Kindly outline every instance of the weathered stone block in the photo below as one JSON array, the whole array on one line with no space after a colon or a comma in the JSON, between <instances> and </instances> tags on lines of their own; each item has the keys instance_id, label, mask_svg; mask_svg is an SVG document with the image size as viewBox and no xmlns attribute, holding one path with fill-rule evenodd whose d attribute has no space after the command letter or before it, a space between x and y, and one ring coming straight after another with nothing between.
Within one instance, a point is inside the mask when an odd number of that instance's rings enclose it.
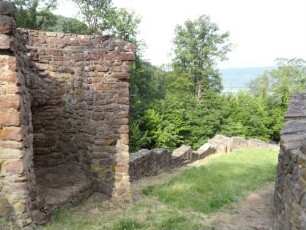
<instances>
[{"instance_id":1,"label":"weathered stone block","mask_svg":"<svg viewBox=\"0 0 306 230\"><path fill-rule=\"evenodd\" d=\"M16 29L16 24L15 20L11 17L6 15L0 15L0 34L10 34L15 33Z\"/></svg>"},{"instance_id":2,"label":"weathered stone block","mask_svg":"<svg viewBox=\"0 0 306 230\"><path fill-rule=\"evenodd\" d=\"M0 109L0 126L20 126L21 124L21 117L20 113L14 110L1 111Z\"/></svg>"},{"instance_id":3,"label":"weathered stone block","mask_svg":"<svg viewBox=\"0 0 306 230\"><path fill-rule=\"evenodd\" d=\"M1 129L0 130L0 140L4 140L17 141L21 141L23 139L22 132L20 127L5 127Z\"/></svg>"},{"instance_id":4,"label":"weathered stone block","mask_svg":"<svg viewBox=\"0 0 306 230\"><path fill-rule=\"evenodd\" d=\"M14 48L14 38L12 36L4 34L0 34L0 49L5 49L3 50L9 49L13 50Z\"/></svg>"},{"instance_id":5,"label":"weathered stone block","mask_svg":"<svg viewBox=\"0 0 306 230\"><path fill-rule=\"evenodd\" d=\"M0 213L0 217L7 217L14 216L15 214L13 207L6 201L7 202L2 202L1 200L4 198L0 198Z\"/></svg>"},{"instance_id":6,"label":"weathered stone block","mask_svg":"<svg viewBox=\"0 0 306 230\"><path fill-rule=\"evenodd\" d=\"M1 148L0 146L0 159L19 159L23 156L23 152L22 151L18 149L6 148Z\"/></svg>"},{"instance_id":7,"label":"weathered stone block","mask_svg":"<svg viewBox=\"0 0 306 230\"><path fill-rule=\"evenodd\" d=\"M0 108L10 109L14 109L18 110L20 107L20 102L21 104L20 97L19 95L3 95L5 96L0 96Z\"/></svg>"},{"instance_id":8,"label":"weathered stone block","mask_svg":"<svg viewBox=\"0 0 306 230\"><path fill-rule=\"evenodd\" d=\"M215 147L215 146L209 143L206 143L200 147L196 152L199 156L197 157L202 158L203 158L211 154L217 153L215 152L217 151Z\"/></svg>"},{"instance_id":9,"label":"weathered stone block","mask_svg":"<svg viewBox=\"0 0 306 230\"><path fill-rule=\"evenodd\" d=\"M20 159L8 159L10 160L6 160L1 166L1 175L3 176L7 174L22 174L24 170L24 168L23 161Z\"/></svg>"}]
</instances>

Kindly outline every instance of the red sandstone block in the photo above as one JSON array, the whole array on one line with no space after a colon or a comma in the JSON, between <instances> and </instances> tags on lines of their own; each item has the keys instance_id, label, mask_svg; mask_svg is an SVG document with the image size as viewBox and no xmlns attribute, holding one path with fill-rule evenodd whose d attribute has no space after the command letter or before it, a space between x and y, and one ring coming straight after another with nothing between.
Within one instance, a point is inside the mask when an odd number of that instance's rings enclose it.
<instances>
[{"instance_id":1,"label":"red sandstone block","mask_svg":"<svg viewBox=\"0 0 306 230\"><path fill-rule=\"evenodd\" d=\"M106 66L102 65L97 65L94 67L96 71L101 72L106 72L110 69Z\"/></svg>"},{"instance_id":2,"label":"red sandstone block","mask_svg":"<svg viewBox=\"0 0 306 230\"><path fill-rule=\"evenodd\" d=\"M4 96L0 96L0 108L12 108L18 110L20 107L21 102L20 101L20 96L18 95L2 95Z\"/></svg>"},{"instance_id":3,"label":"red sandstone block","mask_svg":"<svg viewBox=\"0 0 306 230\"><path fill-rule=\"evenodd\" d=\"M122 66L113 66L111 69L111 71L116 72L122 72Z\"/></svg>"},{"instance_id":4,"label":"red sandstone block","mask_svg":"<svg viewBox=\"0 0 306 230\"><path fill-rule=\"evenodd\" d=\"M21 128L19 127L5 127L0 130L0 140L4 140L21 141L22 139L22 135Z\"/></svg>"},{"instance_id":5,"label":"red sandstone block","mask_svg":"<svg viewBox=\"0 0 306 230\"><path fill-rule=\"evenodd\" d=\"M129 87L129 83L127 82L118 82L117 84L118 88L123 89L128 89Z\"/></svg>"},{"instance_id":6,"label":"red sandstone block","mask_svg":"<svg viewBox=\"0 0 306 230\"><path fill-rule=\"evenodd\" d=\"M19 92L19 88L15 85L16 86L9 86L7 89L6 95L7 94L15 94Z\"/></svg>"},{"instance_id":7,"label":"red sandstone block","mask_svg":"<svg viewBox=\"0 0 306 230\"><path fill-rule=\"evenodd\" d=\"M14 70L15 72L17 64L17 60L15 56L9 56L7 61L9 69L10 70Z\"/></svg>"},{"instance_id":8,"label":"red sandstone block","mask_svg":"<svg viewBox=\"0 0 306 230\"><path fill-rule=\"evenodd\" d=\"M90 52L90 59L93 60L99 60L101 57L101 53L97 51L94 51Z\"/></svg>"},{"instance_id":9,"label":"red sandstone block","mask_svg":"<svg viewBox=\"0 0 306 230\"><path fill-rule=\"evenodd\" d=\"M20 126L21 123L20 114L19 112L12 110L8 110L10 111L0 111L0 126Z\"/></svg>"},{"instance_id":10,"label":"red sandstone block","mask_svg":"<svg viewBox=\"0 0 306 230\"><path fill-rule=\"evenodd\" d=\"M127 97L122 97L124 98L119 98L118 101L119 104L129 105L129 98Z\"/></svg>"},{"instance_id":11,"label":"red sandstone block","mask_svg":"<svg viewBox=\"0 0 306 230\"><path fill-rule=\"evenodd\" d=\"M1 175L12 174L22 174L24 170L24 166L22 160L20 159L14 160L16 159L11 159L13 160L8 160L4 162L1 166Z\"/></svg>"},{"instance_id":12,"label":"red sandstone block","mask_svg":"<svg viewBox=\"0 0 306 230\"><path fill-rule=\"evenodd\" d=\"M129 90L127 89L123 89L118 92L118 97L121 98L125 97L129 97Z\"/></svg>"},{"instance_id":13,"label":"red sandstone block","mask_svg":"<svg viewBox=\"0 0 306 230\"><path fill-rule=\"evenodd\" d=\"M0 72L0 82L4 82L15 83L15 85L18 81L17 75L15 71L12 71L8 70L6 71Z\"/></svg>"},{"instance_id":14,"label":"red sandstone block","mask_svg":"<svg viewBox=\"0 0 306 230\"><path fill-rule=\"evenodd\" d=\"M114 57L114 60L119 61L133 61L135 57L134 58L134 53L123 53L121 54L120 54Z\"/></svg>"}]
</instances>

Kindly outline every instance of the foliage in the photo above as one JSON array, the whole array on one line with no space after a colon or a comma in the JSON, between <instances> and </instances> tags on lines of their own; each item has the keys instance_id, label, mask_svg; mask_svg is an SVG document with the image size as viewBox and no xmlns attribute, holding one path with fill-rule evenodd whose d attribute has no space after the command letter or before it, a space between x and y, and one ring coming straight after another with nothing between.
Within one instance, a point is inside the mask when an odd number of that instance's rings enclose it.
<instances>
[{"instance_id":1,"label":"foliage","mask_svg":"<svg viewBox=\"0 0 306 230\"><path fill-rule=\"evenodd\" d=\"M110 15L109 19L111 27L110 30L111 30L111 34L115 36L116 37L123 39L121 40L132 42L136 44L139 43L136 38L137 32L137 28L140 22L140 18L136 16L134 12L130 12L126 9L122 8L118 9L117 9Z\"/></svg>"},{"instance_id":2,"label":"foliage","mask_svg":"<svg viewBox=\"0 0 306 230\"><path fill-rule=\"evenodd\" d=\"M133 64L132 67L130 83L130 102L131 109L130 120L130 148L132 151L137 150L142 147L152 146L152 137L148 135L149 130L146 123L148 119L144 117L147 109L151 108L153 105L155 103L164 97L164 83L166 72L154 66L148 62L144 61L138 56L136 56L136 59Z\"/></svg>"},{"instance_id":3,"label":"foliage","mask_svg":"<svg viewBox=\"0 0 306 230\"><path fill-rule=\"evenodd\" d=\"M250 82L249 85L252 93L257 96L261 94L265 97L272 99L274 103L285 108L287 107L290 97L293 92L302 92L306 87L306 61L302 59L296 59L298 58L290 59L280 58L276 60L277 68L270 71L266 72L253 81Z\"/></svg>"},{"instance_id":4,"label":"foliage","mask_svg":"<svg viewBox=\"0 0 306 230\"><path fill-rule=\"evenodd\" d=\"M91 34L95 34L99 32L99 31L103 31L108 30L111 26L109 23L108 19L110 15L114 13L114 8L112 4L112 0L71 0L76 3L81 14L84 18L84 20L86 23L89 29L89 33Z\"/></svg>"},{"instance_id":5,"label":"foliage","mask_svg":"<svg viewBox=\"0 0 306 230\"><path fill-rule=\"evenodd\" d=\"M275 168L277 161L278 151L256 149L245 149L217 158L210 158L208 163L204 166L200 167L195 167L187 170L164 185L154 186L144 190L145 195L157 195L164 203L178 209L192 209L199 212L208 213L215 211L225 206L237 201L245 196L250 192L260 187L265 183L274 181L275 177Z\"/></svg>"},{"instance_id":6,"label":"foliage","mask_svg":"<svg viewBox=\"0 0 306 230\"><path fill-rule=\"evenodd\" d=\"M226 54L230 49L231 45L228 41L228 33L219 34L219 29L216 24L210 22L209 16L202 16L194 21L188 21L182 26L177 26L176 31L176 36L174 42L175 48L174 52L175 56L173 68L167 71L156 68L151 68L151 75L144 75L140 71L138 76L132 76L131 105L132 119L139 121L139 127L141 131L149 141L143 146L132 146L131 150L144 147L148 148L157 147L163 147L172 149L177 147L183 143L198 147L220 130L220 126L222 113L222 100L220 95L221 83L219 72L216 68L217 61L224 59ZM131 135L131 143L135 144L134 135ZM137 86L138 91L132 89ZM135 111L137 111L138 116L135 116Z\"/></svg>"},{"instance_id":7,"label":"foliage","mask_svg":"<svg viewBox=\"0 0 306 230\"><path fill-rule=\"evenodd\" d=\"M303 92L306 88L306 61L302 59L296 59L298 58L290 59L281 58L276 60L277 68L266 72L249 83L249 87L253 96L260 99L261 104L265 108L266 114L262 119L268 120L267 127L270 130L269 139L277 141L279 140L279 134L283 124L283 119L292 93L297 92Z\"/></svg>"},{"instance_id":8,"label":"foliage","mask_svg":"<svg viewBox=\"0 0 306 230\"><path fill-rule=\"evenodd\" d=\"M57 21L57 17L50 11L54 9L55 9L57 5L57 1L55 0L44 0L40 1L36 0L16 0L12 1L14 2L17 8L17 26L20 27L32 29L45 30L49 30L55 25Z\"/></svg>"},{"instance_id":9,"label":"foliage","mask_svg":"<svg viewBox=\"0 0 306 230\"><path fill-rule=\"evenodd\" d=\"M180 25L176 27L174 43L175 48L174 49L175 56L174 61L174 67L186 73L189 80L192 84L192 91L199 101L208 89L215 89L218 93L222 88L220 74L216 67L217 61L225 59L226 55L231 49L231 45L229 42L229 33L225 33L219 34L219 29L217 25L211 22L208 16L203 15L194 21L187 20L183 26Z\"/></svg>"},{"instance_id":10,"label":"foliage","mask_svg":"<svg viewBox=\"0 0 306 230\"><path fill-rule=\"evenodd\" d=\"M249 138L258 138L268 140L270 136L270 131L267 126L269 122L268 111L264 104L262 102L260 97L253 97L250 93L246 92L241 92L236 95L231 95L224 97L225 102L223 118L223 123L221 127L221 133L230 136L241 136Z\"/></svg>"},{"instance_id":11,"label":"foliage","mask_svg":"<svg viewBox=\"0 0 306 230\"><path fill-rule=\"evenodd\" d=\"M89 30L86 24L78 20L73 18L69 18L61 16L57 16L57 24L51 29L54 31L61 31L66 33L83 34L88 34L89 32Z\"/></svg>"}]
</instances>

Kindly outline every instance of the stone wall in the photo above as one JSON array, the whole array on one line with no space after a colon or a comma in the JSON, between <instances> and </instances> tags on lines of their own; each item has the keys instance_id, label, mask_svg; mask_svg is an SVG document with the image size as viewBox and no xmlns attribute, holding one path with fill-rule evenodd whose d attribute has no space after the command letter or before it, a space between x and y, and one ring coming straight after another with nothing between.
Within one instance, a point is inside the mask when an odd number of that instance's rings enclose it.
<instances>
[{"instance_id":1,"label":"stone wall","mask_svg":"<svg viewBox=\"0 0 306 230\"><path fill-rule=\"evenodd\" d=\"M15 216L17 223L21 226L25 225L31 222L30 209L35 204L39 210L43 207L36 203L38 199L35 183L32 158L33 148L33 137L31 120L30 95L28 87L29 83L29 78L26 74L28 65L25 63L18 46L18 34L16 30L15 15L15 8L10 4L2 1L0 4L0 171L0 216Z\"/></svg>"},{"instance_id":2,"label":"stone wall","mask_svg":"<svg viewBox=\"0 0 306 230\"><path fill-rule=\"evenodd\" d=\"M72 204L89 195L94 191L98 191L120 200L131 200L128 170L129 156L128 152L129 78L130 63L134 58L134 46L109 36L90 36L16 29L15 16L15 8L9 3L0 1L0 168L0 216L15 216L21 227L33 222L42 223L48 221L50 210Z\"/></svg>"},{"instance_id":3,"label":"stone wall","mask_svg":"<svg viewBox=\"0 0 306 230\"><path fill-rule=\"evenodd\" d=\"M241 148L262 148L279 149L278 145L270 144L263 141L257 139L253 139L247 140L242 137L227 137L223 135L216 135L216 136L200 147L197 151L193 151L190 146L183 145L177 149L172 152L160 148L151 150L143 149L130 155L129 166L129 170L130 180L133 181L140 179L144 177L157 175L164 171L185 165L204 158L209 155L216 153L228 153Z\"/></svg>"},{"instance_id":4,"label":"stone wall","mask_svg":"<svg viewBox=\"0 0 306 230\"><path fill-rule=\"evenodd\" d=\"M274 230L301 229L306 229L306 141L306 93L298 93L292 96L287 113L285 117L285 122L284 127L281 133L280 152L277 170L277 176L274 199L275 203Z\"/></svg>"}]
</instances>

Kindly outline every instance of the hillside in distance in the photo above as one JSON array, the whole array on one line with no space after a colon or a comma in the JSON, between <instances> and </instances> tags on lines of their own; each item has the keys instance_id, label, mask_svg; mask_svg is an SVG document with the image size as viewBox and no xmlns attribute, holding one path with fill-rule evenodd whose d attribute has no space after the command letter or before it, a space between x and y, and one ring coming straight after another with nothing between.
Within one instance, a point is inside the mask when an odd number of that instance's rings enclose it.
<instances>
[{"instance_id":1,"label":"hillside in distance","mask_svg":"<svg viewBox=\"0 0 306 230\"><path fill-rule=\"evenodd\" d=\"M265 71L269 71L276 67L252 67L232 68L228 68L222 69L220 70L224 89L223 88L223 92L236 92L240 90L246 90L248 89L247 84L249 82L265 72Z\"/></svg>"}]
</instances>

